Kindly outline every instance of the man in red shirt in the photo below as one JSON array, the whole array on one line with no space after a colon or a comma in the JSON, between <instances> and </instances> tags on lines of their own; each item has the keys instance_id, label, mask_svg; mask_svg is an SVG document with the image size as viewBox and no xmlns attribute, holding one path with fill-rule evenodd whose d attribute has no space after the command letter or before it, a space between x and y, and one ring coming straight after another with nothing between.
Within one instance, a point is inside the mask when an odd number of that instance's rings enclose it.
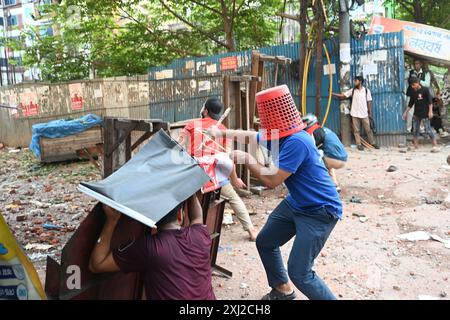
<instances>
[{"instance_id":1,"label":"man in red shirt","mask_svg":"<svg viewBox=\"0 0 450 320\"><path fill-rule=\"evenodd\" d=\"M185 149L193 156L200 157L227 151L228 146L231 146L230 141L224 138L220 138L216 141L206 138L203 132L209 128L215 126L222 130L228 129L221 123L218 127L217 124L224 107L222 102L217 98L210 98L206 100L201 112L202 119L196 119L186 124L178 140L182 146L188 145ZM238 177L235 168L230 177L231 183L224 185L221 190L221 196L229 201L231 207L242 225L244 230L248 232L250 241L256 241L257 232L253 225L246 207L244 203L232 186L239 188L246 188L245 183Z\"/></svg>"},{"instance_id":2,"label":"man in red shirt","mask_svg":"<svg viewBox=\"0 0 450 320\"><path fill-rule=\"evenodd\" d=\"M211 239L206 227L202 223L203 219L201 206L195 194L188 200L190 226L185 228L181 227L183 223L183 215L180 209L182 204L175 208L157 223L158 234L154 235L148 233L139 239L135 239L114 249L110 247L111 239L120 215L116 210L104 205L104 209L107 219L98 241L91 255L89 268L94 273L122 271L126 272L144 272L144 286L147 300L215 300L211 279L212 272L210 262Z\"/></svg>"}]
</instances>

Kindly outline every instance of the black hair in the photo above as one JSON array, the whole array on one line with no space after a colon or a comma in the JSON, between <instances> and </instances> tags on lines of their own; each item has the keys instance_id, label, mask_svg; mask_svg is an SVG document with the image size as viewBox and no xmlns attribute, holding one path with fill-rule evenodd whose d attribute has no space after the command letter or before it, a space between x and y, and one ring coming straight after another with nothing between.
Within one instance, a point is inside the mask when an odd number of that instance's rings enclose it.
<instances>
[{"instance_id":1,"label":"black hair","mask_svg":"<svg viewBox=\"0 0 450 320\"><path fill-rule=\"evenodd\" d=\"M178 213L179 209L182 207L183 203L182 203L178 205L168 213L156 223L157 228L159 228L170 223L176 222L177 221Z\"/></svg>"},{"instance_id":2,"label":"black hair","mask_svg":"<svg viewBox=\"0 0 450 320\"><path fill-rule=\"evenodd\" d=\"M357 76L356 75L355 80L359 80L362 84L364 83L364 79L363 76L359 76L361 75Z\"/></svg>"},{"instance_id":3,"label":"black hair","mask_svg":"<svg viewBox=\"0 0 450 320\"><path fill-rule=\"evenodd\" d=\"M422 64L423 66L423 61L420 59L416 58L415 60L414 58L414 63L418 62Z\"/></svg>"},{"instance_id":4,"label":"black hair","mask_svg":"<svg viewBox=\"0 0 450 320\"><path fill-rule=\"evenodd\" d=\"M221 100L215 97L211 97L213 98L208 98L205 103L205 109L208 111L208 115L212 118L216 120L220 120L220 115L223 109L223 104Z\"/></svg>"},{"instance_id":5,"label":"black hair","mask_svg":"<svg viewBox=\"0 0 450 320\"><path fill-rule=\"evenodd\" d=\"M408 81L409 85L411 85L415 83L420 83L420 82L419 78L415 76L411 76Z\"/></svg>"},{"instance_id":6,"label":"black hair","mask_svg":"<svg viewBox=\"0 0 450 320\"><path fill-rule=\"evenodd\" d=\"M314 138L316 146L316 147L320 148L323 147L323 144L325 140L325 132L323 128L317 128L313 133Z\"/></svg>"}]
</instances>

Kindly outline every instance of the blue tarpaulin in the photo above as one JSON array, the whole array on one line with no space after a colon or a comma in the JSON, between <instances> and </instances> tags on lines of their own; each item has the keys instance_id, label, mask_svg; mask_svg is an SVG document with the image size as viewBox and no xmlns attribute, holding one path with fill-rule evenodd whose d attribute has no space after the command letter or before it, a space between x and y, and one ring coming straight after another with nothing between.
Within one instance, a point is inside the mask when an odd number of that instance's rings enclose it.
<instances>
[{"instance_id":1,"label":"blue tarpaulin","mask_svg":"<svg viewBox=\"0 0 450 320\"><path fill-rule=\"evenodd\" d=\"M72 120L57 120L46 123L36 124L32 126L32 138L29 147L39 159L41 155L40 144L40 137L53 138L60 138L80 133L89 129L94 126L102 123L102 118L93 114L89 114L78 119Z\"/></svg>"}]
</instances>

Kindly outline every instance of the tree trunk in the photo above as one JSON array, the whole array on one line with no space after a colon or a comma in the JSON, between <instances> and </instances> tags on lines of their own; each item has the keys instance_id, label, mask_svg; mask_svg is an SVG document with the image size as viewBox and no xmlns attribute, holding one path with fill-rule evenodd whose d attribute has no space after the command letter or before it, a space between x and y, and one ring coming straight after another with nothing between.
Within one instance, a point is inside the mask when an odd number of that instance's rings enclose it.
<instances>
[{"instance_id":1,"label":"tree trunk","mask_svg":"<svg viewBox=\"0 0 450 320\"><path fill-rule=\"evenodd\" d=\"M235 47L233 34L232 21L229 15L229 11L225 1L221 1L222 14L222 18L224 23L225 41L227 45L227 48L228 52L233 52L235 51Z\"/></svg>"},{"instance_id":2,"label":"tree trunk","mask_svg":"<svg viewBox=\"0 0 450 320\"><path fill-rule=\"evenodd\" d=\"M299 98L299 109L302 110L302 95L307 93L302 93L302 88L304 68L306 54L307 38L306 32L307 14L307 0L300 0L300 40L299 47L300 45L299 64L299 88L298 92Z\"/></svg>"},{"instance_id":3,"label":"tree trunk","mask_svg":"<svg viewBox=\"0 0 450 320\"><path fill-rule=\"evenodd\" d=\"M320 0L316 0L316 17L318 25L317 29L316 50L316 86L315 109L315 114L320 120L321 110L321 104L322 98L321 100L322 75L323 71L322 62L322 55L323 53L322 49L323 45L323 32L324 20L323 13Z\"/></svg>"},{"instance_id":4,"label":"tree trunk","mask_svg":"<svg viewBox=\"0 0 450 320\"><path fill-rule=\"evenodd\" d=\"M424 18L424 14L423 9L421 4L422 2L418 0L414 0L414 21L418 23L425 24L426 22Z\"/></svg>"}]
</instances>

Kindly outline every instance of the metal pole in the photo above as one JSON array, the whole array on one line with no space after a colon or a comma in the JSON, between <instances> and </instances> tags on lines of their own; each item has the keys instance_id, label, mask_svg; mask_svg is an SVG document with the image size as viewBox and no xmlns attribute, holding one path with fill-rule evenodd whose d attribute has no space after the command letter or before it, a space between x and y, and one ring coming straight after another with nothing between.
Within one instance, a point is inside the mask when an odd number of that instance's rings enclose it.
<instances>
[{"instance_id":1,"label":"metal pole","mask_svg":"<svg viewBox=\"0 0 450 320\"><path fill-rule=\"evenodd\" d=\"M350 46L350 30L349 7L348 0L340 0L339 29L340 54L339 77L340 90L343 92L351 88L350 77L350 63L351 59ZM341 100L340 107L340 119L341 139L344 145L349 146L351 143L351 131L350 127L349 100Z\"/></svg>"}]
</instances>

